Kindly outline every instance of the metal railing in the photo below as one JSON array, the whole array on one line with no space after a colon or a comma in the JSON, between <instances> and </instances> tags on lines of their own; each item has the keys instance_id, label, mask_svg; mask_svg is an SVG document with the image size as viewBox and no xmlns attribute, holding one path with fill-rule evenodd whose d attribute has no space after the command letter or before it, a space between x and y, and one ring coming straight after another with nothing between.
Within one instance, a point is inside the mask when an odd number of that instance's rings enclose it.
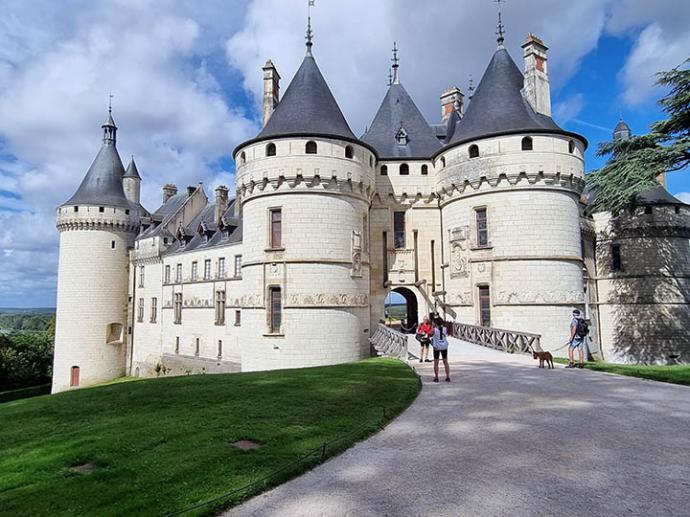
<instances>
[{"instance_id":1,"label":"metal railing","mask_svg":"<svg viewBox=\"0 0 690 517\"><path fill-rule=\"evenodd\" d=\"M540 344L541 335L480 326L458 323L452 323L452 335L457 338L468 342L509 353L532 353L532 351L542 351Z\"/></svg>"},{"instance_id":2,"label":"metal railing","mask_svg":"<svg viewBox=\"0 0 690 517\"><path fill-rule=\"evenodd\" d=\"M397 331L380 323L379 323L373 334L369 339L370 343L379 354L387 356L397 357L405 360L408 356L408 336Z\"/></svg>"}]
</instances>

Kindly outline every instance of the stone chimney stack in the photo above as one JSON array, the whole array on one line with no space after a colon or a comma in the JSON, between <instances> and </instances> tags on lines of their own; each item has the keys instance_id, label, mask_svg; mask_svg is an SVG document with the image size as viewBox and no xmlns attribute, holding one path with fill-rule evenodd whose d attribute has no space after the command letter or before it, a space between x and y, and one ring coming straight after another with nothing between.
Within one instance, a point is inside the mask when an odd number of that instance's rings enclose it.
<instances>
[{"instance_id":1,"label":"stone chimney stack","mask_svg":"<svg viewBox=\"0 0 690 517\"><path fill-rule=\"evenodd\" d=\"M541 39L530 33L522 47L524 50L524 86L522 91L524 96L536 113L551 117L551 109L550 88L548 76L547 61L547 48Z\"/></svg>"},{"instance_id":2,"label":"stone chimney stack","mask_svg":"<svg viewBox=\"0 0 690 517\"><path fill-rule=\"evenodd\" d=\"M177 189L176 185L172 184L167 184L162 187L163 195L163 203L166 203L169 199L177 194Z\"/></svg>"},{"instance_id":3,"label":"stone chimney stack","mask_svg":"<svg viewBox=\"0 0 690 517\"><path fill-rule=\"evenodd\" d=\"M216 223L220 223L221 218L223 214L224 214L228 207L228 188L223 185L219 185L215 190L215 219Z\"/></svg>"},{"instance_id":4,"label":"stone chimney stack","mask_svg":"<svg viewBox=\"0 0 690 517\"><path fill-rule=\"evenodd\" d=\"M270 58L262 68L263 72L264 93L263 98L262 122L262 126L265 127L279 101L279 90L280 76Z\"/></svg>"},{"instance_id":5,"label":"stone chimney stack","mask_svg":"<svg viewBox=\"0 0 690 517\"><path fill-rule=\"evenodd\" d=\"M461 119L464 114L463 93L456 87L451 87L443 92L440 97L441 103L441 122L444 123L449 119L453 112L457 112Z\"/></svg>"}]
</instances>

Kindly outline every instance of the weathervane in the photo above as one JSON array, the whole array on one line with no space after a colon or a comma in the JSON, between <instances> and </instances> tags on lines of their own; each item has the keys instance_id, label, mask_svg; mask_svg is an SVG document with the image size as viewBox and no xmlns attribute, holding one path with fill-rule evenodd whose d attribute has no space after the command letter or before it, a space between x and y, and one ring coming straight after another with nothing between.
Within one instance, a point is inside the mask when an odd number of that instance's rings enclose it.
<instances>
[{"instance_id":1,"label":"weathervane","mask_svg":"<svg viewBox=\"0 0 690 517\"><path fill-rule=\"evenodd\" d=\"M315 0L308 0L308 24L306 36L307 44L306 42L307 50L307 55L311 55L311 49L313 45L312 38L313 40L313 33L311 27L311 9L315 4Z\"/></svg>"},{"instance_id":2,"label":"weathervane","mask_svg":"<svg viewBox=\"0 0 690 517\"><path fill-rule=\"evenodd\" d=\"M469 79L468 90L467 88L468 94L468 99L471 100L473 96L475 89L473 79L471 74L470 73Z\"/></svg>"},{"instance_id":3,"label":"weathervane","mask_svg":"<svg viewBox=\"0 0 690 517\"><path fill-rule=\"evenodd\" d=\"M114 96L113 94L109 94L109 102L108 109L110 115L112 112L112 100Z\"/></svg>"},{"instance_id":4,"label":"weathervane","mask_svg":"<svg viewBox=\"0 0 690 517\"><path fill-rule=\"evenodd\" d=\"M388 86L391 86L392 84L392 73L391 68L389 68L388 79Z\"/></svg>"},{"instance_id":5,"label":"weathervane","mask_svg":"<svg viewBox=\"0 0 690 517\"><path fill-rule=\"evenodd\" d=\"M503 47L505 31L505 27L502 21L501 4L506 0L493 0L496 2L498 10L498 19L497 30L496 34L497 36L497 41L499 48Z\"/></svg>"},{"instance_id":6,"label":"weathervane","mask_svg":"<svg viewBox=\"0 0 690 517\"><path fill-rule=\"evenodd\" d=\"M393 53L393 58L390 60L393 62L392 69L392 84L398 84L399 81L398 76L399 61L397 53L398 53L397 42L394 42Z\"/></svg>"}]
</instances>

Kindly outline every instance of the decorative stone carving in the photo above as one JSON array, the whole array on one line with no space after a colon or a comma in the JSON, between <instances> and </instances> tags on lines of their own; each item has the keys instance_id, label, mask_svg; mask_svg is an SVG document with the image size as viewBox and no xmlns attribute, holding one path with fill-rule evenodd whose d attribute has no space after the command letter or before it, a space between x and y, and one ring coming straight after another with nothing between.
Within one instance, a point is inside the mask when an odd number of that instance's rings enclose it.
<instances>
[{"instance_id":1,"label":"decorative stone carving","mask_svg":"<svg viewBox=\"0 0 690 517\"><path fill-rule=\"evenodd\" d=\"M501 291L496 294L495 303L505 305L538 304L551 304L555 303L562 304L580 304L584 303L584 292L574 290L566 291L530 291L521 292L509 291Z\"/></svg>"},{"instance_id":2,"label":"decorative stone carving","mask_svg":"<svg viewBox=\"0 0 690 517\"><path fill-rule=\"evenodd\" d=\"M288 305L295 307L368 307L368 297L366 294L324 293L291 293L288 298Z\"/></svg>"},{"instance_id":3,"label":"decorative stone carving","mask_svg":"<svg viewBox=\"0 0 690 517\"><path fill-rule=\"evenodd\" d=\"M450 271L451 278L460 278L469 276L469 262L467 240L469 233L469 226L460 226L452 229L450 233L451 250Z\"/></svg>"},{"instance_id":4,"label":"decorative stone carving","mask_svg":"<svg viewBox=\"0 0 690 517\"><path fill-rule=\"evenodd\" d=\"M362 277L362 232L352 230L352 235L351 245L352 259L352 265L350 273L352 277Z\"/></svg>"}]
</instances>

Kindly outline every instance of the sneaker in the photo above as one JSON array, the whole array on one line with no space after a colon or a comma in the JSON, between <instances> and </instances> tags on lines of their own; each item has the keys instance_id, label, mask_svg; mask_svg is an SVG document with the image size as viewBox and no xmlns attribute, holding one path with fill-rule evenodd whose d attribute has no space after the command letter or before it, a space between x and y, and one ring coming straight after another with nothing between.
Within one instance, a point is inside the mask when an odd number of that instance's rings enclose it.
<instances>
[{"instance_id":1,"label":"sneaker","mask_svg":"<svg viewBox=\"0 0 690 517\"><path fill-rule=\"evenodd\" d=\"M425 362L432 362L432 360L430 359L426 359Z\"/></svg>"},{"instance_id":2,"label":"sneaker","mask_svg":"<svg viewBox=\"0 0 690 517\"><path fill-rule=\"evenodd\" d=\"M582 369L584 368L584 364L578 364L577 368Z\"/></svg>"},{"instance_id":3,"label":"sneaker","mask_svg":"<svg viewBox=\"0 0 690 517\"><path fill-rule=\"evenodd\" d=\"M575 368L575 365L573 363L569 363L566 367L567 368Z\"/></svg>"},{"instance_id":4,"label":"sneaker","mask_svg":"<svg viewBox=\"0 0 690 517\"><path fill-rule=\"evenodd\" d=\"M422 363L424 361L421 359L419 359L419 363Z\"/></svg>"},{"instance_id":5,"label":"sneaker","mask_svg":"<svg viewBox=\"0 0 690 517\"><path fill-rule=\"evenodd\" d=\"M450 378L446 378L445 381L446 382L450 383L451 381L451 379Z\"/></svg>"},{"instance_id":6,"label":"sneaker","mask_svg":"<svg viewBox=\"0 0 690 517\"><path fill-rule=\"evenodd\" d=\"M439 379L437 378L435 378L434 377L433 382L438 383L439 381Z\"/></svg>"}]
</instances>

